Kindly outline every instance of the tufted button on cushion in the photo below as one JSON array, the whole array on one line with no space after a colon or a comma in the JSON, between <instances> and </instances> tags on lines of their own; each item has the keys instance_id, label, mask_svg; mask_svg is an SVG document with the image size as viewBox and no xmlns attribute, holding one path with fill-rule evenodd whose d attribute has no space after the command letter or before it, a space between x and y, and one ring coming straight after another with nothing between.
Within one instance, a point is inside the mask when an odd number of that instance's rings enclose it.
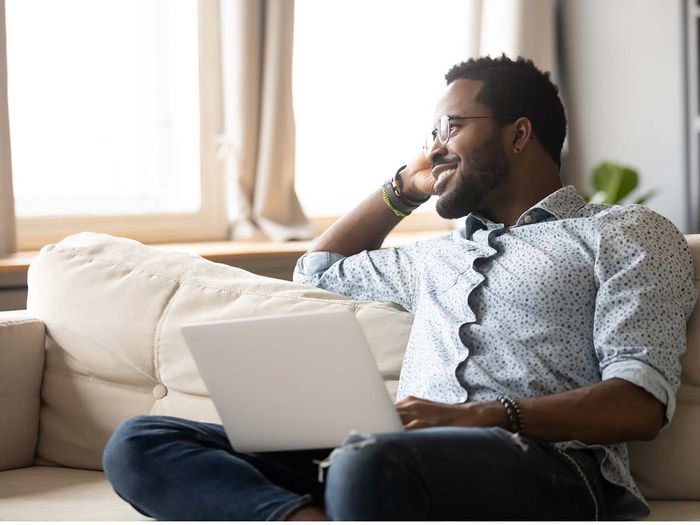
<instances>
[{"instance_id":1,"label":"tufted button on cushion","mask_svg":"<svg viewBox=\"0 0 700 525\"><path fill-rule=\"evenodd\" d=\"M153 391L153 395L155 399L161 399L165 397L167 395L168 391L165 385L159 383L154 386Z\"/></svg>"}]
</instances>

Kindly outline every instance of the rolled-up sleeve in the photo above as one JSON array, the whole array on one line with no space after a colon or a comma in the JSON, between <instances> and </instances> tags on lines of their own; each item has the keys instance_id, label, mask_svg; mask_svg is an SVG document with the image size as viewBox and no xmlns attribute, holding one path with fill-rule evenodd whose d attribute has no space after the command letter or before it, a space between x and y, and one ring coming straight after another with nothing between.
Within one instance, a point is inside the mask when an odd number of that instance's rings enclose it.
<instances>
[{"instance_id":1,"label":"rolled-up sleeve","mask_svg":"<svg viewBox=\"0 0 700 525\"><path fill-rule=\"evenodd\" d=\"M695 303L694 273L692 260L685 238L670 221L642 206L629 206L616 213L612 213L600 229L595 269L595 276L598 288L594 321L594 342L602 379L622 378L646 390L666 406L666 423L670 422L675 411L677 391L680 385L681 366L680 359L686 348L686 324Z\"/></svg>"},{"instance_id":2,"label":"rolled-up sleeve","mask_svg":"<svg viewBox=\"0 0 700 525\"><path fill-rule=\"evenodd\" d=\"M307 253L298 260L293 275L293 282L317 287L358 300L394 302L413 313L418 277L417 249L413 246L368 251L364 251L352 256L346 257L341 254L329 252L315 252Z\"/></svg>"}]
</instances>

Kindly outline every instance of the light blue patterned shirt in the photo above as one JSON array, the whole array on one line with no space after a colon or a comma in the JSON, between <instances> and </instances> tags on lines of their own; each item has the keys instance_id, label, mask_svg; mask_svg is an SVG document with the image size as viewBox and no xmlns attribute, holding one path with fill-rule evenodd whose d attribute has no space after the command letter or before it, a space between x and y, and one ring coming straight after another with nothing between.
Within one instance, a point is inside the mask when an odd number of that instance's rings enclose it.
<instances>
[{"instance_id":1,"label":"light blue patterned shirt","mask_svg":"<svg viewBox=\"0 0 700 525\"><path fill-rule=\"evenodd\" d=\"M572 186L561 188L522 214L514 226L506 227L470 213L462 230L404 247L367 251L349 257L327 252L310 252L298 261L293 280L358 299L396 302L415 315L400 377L397 399L410 395L445 403L494 400L501 393L522 399L564 392L612 378L622 378L643 388L665 404L667 422L674 414L681 370L679 360L686 347L686 323L695 302L693 263L684 237L671 222L642 205L614 206L586 204ZM626 444L590 445L572 441L556 444L560 448L583 447L595 449L605 479L624 488L611 511L619 519L647 514L647 506L631 476Z\"/></svg>"}]
</instances>

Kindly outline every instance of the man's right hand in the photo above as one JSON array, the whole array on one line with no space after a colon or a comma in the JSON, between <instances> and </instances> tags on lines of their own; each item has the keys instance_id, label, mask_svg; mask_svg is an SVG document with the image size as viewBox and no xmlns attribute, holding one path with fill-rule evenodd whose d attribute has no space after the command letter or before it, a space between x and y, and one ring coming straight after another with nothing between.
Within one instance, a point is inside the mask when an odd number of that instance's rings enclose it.
<instances>
[{"instance_id":1,"label":"man's right hand","mask_svg":"<svg viewBox=\"0 0 700 525\"><path fill-rule=\"evenodd\" d=\"M421 200L435 193L434 189L436 181L432 174L432 165L425 155L421 152L408 163L405 169L401 172L402 186L403 193L409 198L413 200Z\"/></svg>"}]
</instances>

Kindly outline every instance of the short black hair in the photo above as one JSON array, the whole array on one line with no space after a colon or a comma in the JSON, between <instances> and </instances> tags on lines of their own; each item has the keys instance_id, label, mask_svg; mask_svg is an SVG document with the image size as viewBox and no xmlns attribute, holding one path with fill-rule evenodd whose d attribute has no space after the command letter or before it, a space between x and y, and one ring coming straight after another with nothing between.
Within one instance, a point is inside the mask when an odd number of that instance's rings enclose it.
<instances>
[{"instance_id":1,"label":"short black hair","mask_svg":"<svg viewBox=\"0 0 700 525\"><path fill-rule=\"evenodd\" d=\"M526 117L531 121L535 135L547 153L561 168L561 150L566 134L566 118L564 108L558 93L558 87L550 80L550 73L539 70L531 60L519 56L514 62L504 54L497 58L483 57L466 61L452 67L445 76L448 85L458 79L470 79L484 82L477 98L479 102L491 108L493 115L511 116L517 118Z\"/></svg>"}]
</instances>

